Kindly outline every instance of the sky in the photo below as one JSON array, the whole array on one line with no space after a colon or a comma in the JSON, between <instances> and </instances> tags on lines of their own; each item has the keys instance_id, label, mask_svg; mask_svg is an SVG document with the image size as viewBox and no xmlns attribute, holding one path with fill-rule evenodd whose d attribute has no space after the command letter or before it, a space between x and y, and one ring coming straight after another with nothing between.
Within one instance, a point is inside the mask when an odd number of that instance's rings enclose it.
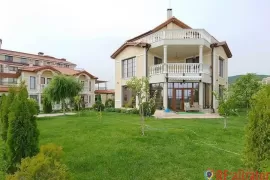
<instances>
[{"instance_id":1,"label":"sky","mask_svg":"<svg viewBox=\"0 0 270 180\"><path fill-rule=\"evenodd\" d=\"M82 68L88 71L102 80L109 80L108 84L109 88L114 88L114 61L110 57L112 53L128 39L150 30L165 21L167 17L167 9L169 5L169 0L52 0L0 0L1 7L0 24L0 37L3 41L2 48L5 49L37 54L39 52L59 58L65 58L69 61L76 63L78 68ZM233 56L229 61L229 76L234 75L243 74L250 72L270 75L270 0L171 0L171 6L174 16L193 28L203 28L220 41L226 40L232 52Z\"/></svg>"}]
</instances>

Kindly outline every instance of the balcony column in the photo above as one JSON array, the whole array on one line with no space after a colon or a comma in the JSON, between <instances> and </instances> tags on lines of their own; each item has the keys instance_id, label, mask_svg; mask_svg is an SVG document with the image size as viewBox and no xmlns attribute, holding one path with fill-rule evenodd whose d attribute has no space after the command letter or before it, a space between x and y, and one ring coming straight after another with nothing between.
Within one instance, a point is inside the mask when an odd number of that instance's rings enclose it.
<instances>
[{"instance_id":1,"label":"balcony column","mask_svg":"<svg viewBox=\"0 0 270 180\"><path fill-rule=\"evenodd\" d=\"M164 69L165 79L163 90L163 94L164 92L163 97L163 104L165 111L168 107L168 89L167 74L167 46L164 46L164 63L163 61L164 65Z\"/></svg>"},{"instance_id":2,"label":"balcony column","mask_svg":"<svg viewBox=\"0 0 270 180\"><path fill-rule=\"evenodd\" d=\"M202 79L199 83L199 106L202 111L203 108L203 84ZM203 45L200 45L199 48L199 57L200 69L199 73L203 73ZM202 78L202 75L201 76Z\"/></svg>"},{"instance_id":3,"label":"balcony column","mask_svg":"<svg viewBox=\"0 0 270 180\"><path fill-rule=\"evenodd\" d=\"M198 72L202 73L203 71L203 64L202 66L203 62L203 45L200 45L199 48L199 59L200 67L200 71Z\"/></svg>"}]
</instances>

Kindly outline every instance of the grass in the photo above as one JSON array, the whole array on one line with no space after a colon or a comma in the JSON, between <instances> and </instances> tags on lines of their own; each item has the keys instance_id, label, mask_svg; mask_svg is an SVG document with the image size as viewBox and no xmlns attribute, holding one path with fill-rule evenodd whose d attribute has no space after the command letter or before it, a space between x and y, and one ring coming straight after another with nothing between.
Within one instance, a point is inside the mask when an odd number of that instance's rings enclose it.
<instances>
[{"instance_id":1,"label":"grass","mask_svg":"<svg viewBox=\"0 0 270 180\"><path fill-rule=\"evenodd\" d=\"M156 120L151 118L146 120L146 135L142 138L140 130L140 123L138 115L132 115L113 113L103 113L100 120L95 112L88 112L80 116L69 116L42 118L38 119L38 126L40 130L40 144L53 143L62 146L65 153L63 160L69 168L73 178L78 180L101 179L99 180L110 179L125 180L130 179L134 180L149 179L163 180L182 179L193 180L204 179L203 174L206 169L236 171L242 168L241 153L243 149L244 127L246 120L243 116L231 118L228 122L228 130L223 130L223 120L217 119L200 119Z\"/></svg>"}]
</instances>

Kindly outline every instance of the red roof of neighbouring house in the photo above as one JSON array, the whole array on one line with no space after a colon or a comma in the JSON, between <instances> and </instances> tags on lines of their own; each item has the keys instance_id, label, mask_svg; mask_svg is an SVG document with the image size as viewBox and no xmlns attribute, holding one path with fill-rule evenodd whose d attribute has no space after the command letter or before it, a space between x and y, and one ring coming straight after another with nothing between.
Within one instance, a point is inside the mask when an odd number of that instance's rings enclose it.
<instances>
[{"instance_id":1,"label":"red roof of neighbouring house","mask_svg":"<svg viewBox=\"0 0 270 180\"><path fill-rule=\"evenodd\" d=\"M95 90L95 93L98 94L115 94L115 92L112 88L112 90Z\"/></svg>"}]
</instances>

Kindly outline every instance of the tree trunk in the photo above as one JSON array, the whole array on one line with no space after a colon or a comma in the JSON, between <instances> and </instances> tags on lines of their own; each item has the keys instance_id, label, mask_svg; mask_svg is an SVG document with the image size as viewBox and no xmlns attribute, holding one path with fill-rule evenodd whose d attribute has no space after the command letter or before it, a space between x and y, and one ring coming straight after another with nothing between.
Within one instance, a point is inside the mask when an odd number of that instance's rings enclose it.
<instances>
[{"instance_id":1,"label":"tree trunk","mask_svg":"<svg viewBox=\"0 0 270 180\"><path fill-rule=\"evenodd\" d=\"M225 116L224 119L224 129L228 128L227 127L227 116Z\"/></svg>"},{"instance_id":2,"label":"tree trunk","mask_svg":"<svg viewBox=\"0 0 270 180\"><path fill-rule=\"evenodd\" d=\"M142 132L142 136L144 136L145 132L144 134L144 115L143 106L141 109L141 126L142 130L141 128Z\"/></svg>"},{"instance_id":3,"label":"tree trunk","mask_svg":"<svg viewBox=\"0 0 270 180\"><path fill-rule=\"evenodd\" d=\"M65 102L66 101L62 100L63 113L65 116Z\"/></svg>"}]
</instances>

